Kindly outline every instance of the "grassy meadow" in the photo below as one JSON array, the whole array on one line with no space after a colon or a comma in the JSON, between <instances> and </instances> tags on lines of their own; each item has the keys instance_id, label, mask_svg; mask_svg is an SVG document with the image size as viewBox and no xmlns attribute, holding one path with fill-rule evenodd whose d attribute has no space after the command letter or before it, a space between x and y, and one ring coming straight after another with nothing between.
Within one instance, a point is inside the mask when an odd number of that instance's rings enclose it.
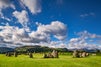
<instances>
[{"instance_id":1,"label":"grassy meadow","mask_svg":"<svg viewBox=\"0 0 101 67\"><path fill-rule=\"evenodd\" d=\"M13 57L6 57L4 54L0 54L0 67L101 67L101 56L91 56L84 58L72 58L72 56L70 55L59 55L59 58L43 58L43 54L39 54L37 53L33 55L35 57L33 58L29 58L29 56L27 55L20 55L17 57L11 56Z\"/></svg>"}]
</instances>

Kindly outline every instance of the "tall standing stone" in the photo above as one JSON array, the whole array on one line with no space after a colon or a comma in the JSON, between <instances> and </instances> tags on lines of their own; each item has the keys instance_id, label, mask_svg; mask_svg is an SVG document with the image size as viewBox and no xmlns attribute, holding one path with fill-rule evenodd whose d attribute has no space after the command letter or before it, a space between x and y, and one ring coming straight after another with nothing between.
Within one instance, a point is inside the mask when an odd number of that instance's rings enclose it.
<instances>
[{"instance_id":1,"label":"tall standing stone","mask_svg":"<svg viewBox=\"0 0 101 67\"><path fill-rule=\"evenodd\" d=\"M11 55L10 51L9 53L8 51L8 57L12 56Z\"/></svg>"},{"instance_id":2,"label":"tall standing stone","mask_svg":"<svg viewBox=\"0 0 101 67\"><path fill-rule=\"evenodd\" d=\"M79 55L80 59L82 57L82 53L80 51Z\"/></svg>"},{"instance_id":3,"label":"tall standing stone","mask_svg":"<svg viewBox=\"0 0 101 67\"><path fill-rule=\"evenodd\" d=\"M86 56L89 56L89 53L86 53Z\"/></svg>"},{"instance_id":4,"label":"tall standing stone","mask_svg":"<svg viewBox=\"0 0 101 67\"><path fill-rule=\"evenodd\" d=\"M86 52L83 52L82 55L82 57L86 57Z\"/></svg>"},{"instance_id":5,"label":"tall standing stone","mask_svg":"<svg viewBox=\"0 0 101 67\"><path fill-rule=\"evenodd\" d=\"M6 52L6 56L8 56L8 52Z\"/></svg>"},{"instance_id":6,"label":"tall standing stone","mask_svg":"<svg viewBox=\"0 0 101 67\"><path fill-rule=\"evenodd\" d=\"M14 56L17 57L18 56L17 52L14 52Z\"/></svg>"},{"instance_id":7,"label":"tall standing stone","mask_svg":"<svg viewBox=\"0 0 101 67\"><path fill-rule=\"evenodd\" d=\"M58 58L58 52L55 50L53 50L52 55L54 58Z\"/></svg>"},{"instance_id":8,"label":"tall standing stone","mask_svg":"<svg viewBox=\"0 0 101 67\"><path fill-rule=\"evenodd\" d=\"M47 56L49 58L53 58L53 55L50 53L48 53Z\"/></svg>"},{"instance_id":9,"label":"tall standing stone","mask_svg":"<svg viewBox=\"0 0 101 67\"><path fill-rule=\"evenodd\" d=\"M79 57L79 52L76 50L74 50L73 55L74 58Z\"/></svg>"},{"instance_id":10,"label":"tall standing stone","mask_svg":"<svg viewBox=\"0 0 101 67\"><path fill-rule=\"evenodd\" d=\"M29 53L29 57L32 58L33 58L33 54L31 53Z\"/></svg>"},{"instance_id":11,"label":"tall standing stone","mask_svg":"<svg viewBox=\"0 0 101 67\"><path fill-rule=\"evenodd\" d=\"M48 58L47 54L44 54L44 58Z\"/></svg>"}]
</instances>

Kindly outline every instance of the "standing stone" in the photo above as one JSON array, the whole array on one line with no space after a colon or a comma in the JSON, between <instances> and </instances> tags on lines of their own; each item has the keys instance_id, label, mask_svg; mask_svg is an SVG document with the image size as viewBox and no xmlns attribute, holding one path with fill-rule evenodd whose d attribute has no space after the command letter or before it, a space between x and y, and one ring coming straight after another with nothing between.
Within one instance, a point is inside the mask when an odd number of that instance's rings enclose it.
<instances>
[{"instance_id":1,"label":"standing stone","mask_svg":"<svg viewBox=\"0 0 101 67\"><path fill-rule=\"evenodd\" d=\"M6 56L8 56L8 52L6 52Z\"/></svg>"},{"instance_id":2,"label":"standing stone","mask_svg":"<svg viewBox=\"0 0 101 67\"><path fill-rule=\"evenodd\" d=\"M32 58L33 58L33 54L31 53L29 53L29 57Z\"/></svg>"},{"instance_id":3,"label":"standing stone","mask_svg":"<svg viewBox=\"0 0 101 67\"><path fill-rule=\"evenodd\" d=\"M14 52L14 56L17 57L18 56L17 52Z\"/></svg>"},{"instance_id":4,"label":"standing stone","mask_svg":"<svg viewBox=\"0 0 101 67\"><path fill-rule=\"evenodd\" d=\"M54 50L53 49L52 55L54 58L58 58L58 52Z\"/></svg>"},{"instance_id":5,"label":"standing stone","mask_svg":"<svg viewBox=\"0 0 101 67\"><path fill-rule=\"evenodd\" d=\"M82 53L79 53L79 57L81 58L82 57Z\"/></svg>"},{"instance_id":6,"label":"standing stone","mask_svg":"<svg viewBox=\"0 0 101 67\"><path fill-rule=\"evenodd\" d=\"M86 52L83 52L82 55L82 57L86 57Z\"/></svg>"},{"instance_id":7,"label":"standing stone","mask_svg":"<svg viewBox=\"0 0 101 67\"><path fill-rule=\"evenodd\" d=\"M45 55L44 53L44 58L48 58L46 53Z\"/></svg>"},{"instance_id":8,"label":"standing stone","mask_svg":"<svg viewBox=\"0 0 101 67\"><path fill-rule=\"evenodd\" d=\"M8 51L8 57L12 56L11 55L10 51L9 53Z\"/></svg>"},{"instance_id":9,"label":"standing stone","mask_svg":"<svg viewBox=\"0 0 101 67\"><path fill-rule=\"evenodd\" d=\"M92 56L96 56L95 52L94 54L93 52Z\"/></svg>"},{"instance_id":10,"label":"standing stone","mask_svg":"<svg viewBox=\"0 0 101 67\"><path fill-rule=\"evenodd\" d=\"M75 58L79 57L79 52L76 50L74 50L73 55L74 59Z\"/></svg>"},{"instance_id":11,"label":"standing stone","mask_svg":"<svg viewBox=\"0 0 101 67\"><path fill-rule=\"evenodd\" d=\"M86 53L86 56L89 56L89 53Z\"/></svg>"},{"instance_id":12,"label":"standing stone","mask_svg":"<svg viewBox=\"0 0 101 67\"><path fill-rule=\"evenodd\" d=\"M47 56L49 58L53 58L53 55L50 53L48 53Z\"/></svg>"}]
</instances>

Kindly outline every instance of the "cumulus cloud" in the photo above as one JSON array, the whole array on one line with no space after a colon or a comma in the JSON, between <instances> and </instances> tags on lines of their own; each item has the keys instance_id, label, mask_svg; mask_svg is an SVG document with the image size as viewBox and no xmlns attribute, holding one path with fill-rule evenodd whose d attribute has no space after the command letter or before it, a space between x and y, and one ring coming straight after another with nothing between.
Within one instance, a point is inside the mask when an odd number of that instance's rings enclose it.
<instances>
[{"instance_id":1,"label":"cumulus cloud","mask_svg":"<svg viewBox=\"0 0 101 67\"><path fill-rule=\"evenodd\" d=\"M30 39L27 33L24 29L25 28L20 28L13 26L5 25L7 26L0 26L0 31L1 29L0 34L0 44L3 44L1 43L5 44L13 44L25 42L29 41ZM10 46L11 45L9 45L9 46Z\"/></svg>"},{"instance_id":2,"label":"cumulus cloud","mask_svg":"<svg viewBox=\"0 0 101 67\"><path fill-rule=\"evenodd\" d=\"M0 17L4 20L8 21L9 23L11 20L11 19L7 17L4 16Z\"/></svg>"},{"instance_id":3,"label":"cumulus cloud","mask_svg":"<svg viewBox=\"0 0 101 67\"><path fill-rule=\"evenodd\" d=\"M87 48L88 44L89 43L86 43L85 39L79 38L74 38L70 39L68 46L68 48L72 49L76 48L79 49L83 48Z\"/></svg>"},{"instance_id":4,"label":"cumulus cloud","mask_svg":"<svg viewBox=\"0 0 101 67\"><path fill-rule=\"evenodd\" d=\"M49 42L41 42L36 44L36 45L47 46L53 48L66 48L67 46L67 44L66 44L61 41L51 41Z\"/></svg>"},{"instance_id":5,"label":"cumulus cloud","mask_svg":"<svg viewBox=\"0 0 101 67\"><path fill-rule=\"evenodd\" d=\"M3 15L2 10L9 7L15 9L15 7L11 1L12 0L0 0L0 16L3 17Z\"/></svg>"},{"instance_id":6,"label":"cumulus cloud","mask_svg":"<svg viewBox=\"0 0 101 67\"><path fill-rule=\"evenodd\" d=\"M55 21L51 22L51 24L44 25L44 24L37 23L38 27L37 26L37 31L34 31L29 34L29 35L34 41L38 42L42 41L40 42L50 42L51 38L50 39L51 35L52 35L59 40L64 40L65 39L67 35L66 36L67 32L67 28L65 24L59 21Z\"/></svg>"},{"instance_id":7,"label":"cumulus cloud","mask_svg":"<svg viewBox=\"0 0 101 67\"><path fill-rule=\"evenodd\" d=\"M4 8L10 7L14 9L15 9L15 7L12 2L11 0L0 0L0 9L6 9Z\"/></svg>"},{"instance_id":8,"label":"cumulus cloud","mask_svg":"<svg viewBox=\"0 0 101 67\"><path fill-rule=\"evenodd\" d=\"M40 24L37 29L37 31L41 33L45 33L51 35L51 34L55 36L54 37L60 40L61 40L65 39L67 35L66 36L67 32L67 28L65 24L59 21L53 21L53 23L52 21L50 25L44 25Z\"/></svg>"},{"instance_id":9,"label":"cumulus cloud","mask_svg":"<svg viewBox=\"0 0 101 67\"><path fill-rule=\"evenodd\" d=\"M93 39L99 39L100 38L101 40L101 35L93 34L86 31L82 31L84 32L80 32L76 34L80 36L76 38L71 38L68 44L68 48L71 49L76 49L74 48L80 49L84 48L91 49L96 49L100 47L98 46L97 45L93 43L93 44L88 42L91 40L91 38L94 43Z\"/></svg>"},{"instance_id":10,"label":"cumulus cloud","mask_svg":"<svg viewBox=\"0 0 101 67\"><path fill-rule=\"evenodd\" d=\"M13 15L18 21L19 22L24 26L28 26L27 25L28 20L29 22L28 15L27 11L23 10L21 12L17 11L15 11L14 10Z\"/></svg>"},{"instance_id":11,"label":"cumulus cloud","mask_svg":"<svg viewBox=\"0 0 101 67\"><path fill-rule=\"evenodd\" d=\"M25 8L26 7L29 9L32 14L36 14L41 12L40 0L20 0L20 4Z\"/></svg>"},{"instance_id":12,"label":"cumulus cloud","mask_svg":"<svg viewBox=\"0 0 101 67\"><path fill-rule=\"evenodd\" d=\"M81 36L81 37L86 39L87 38L101 38L101 35L93 34L86 31L81 32L77 33L77 35Z\"/></svg>"},{"instance_id":13,"label":"cumulus cloud","mask_svg":"<svg viewBox=\"0 0 101 67\"><path fill-rule=\"evenodd\" d=\"M48 35L44 33L40 33L36 31L35 33L34 31L32 32L28 35L32 38L34 43L47 42L51 41L50 40L50 36L48 36Z\"/></svg>"},{"instance_id":14,"label":"cumulus cloud","mask_svg":"<svg viewBox=\"0 0 101 67\"><path fill-rule=\"evenodd\" d=\"M67 28L66 30L66 25L63 23L59 21L54 21L52 22L50 23L52 24L48 24L46 25L42 24L38 25L37 30L35 31L31 31L29 32L24 29L25 28L20 28L15 26L11 26L8 24L5 26L0 26L0 31L1 29L0 34L0 44L4 44L2 43L9 44L7 43L12 44L16 44L14 45L19 44L25 45L28 44L26 45L30 44L31 45L32 44L33 45L37 44L42 45L42 43L45 44L45 43L49 45L46 46L52 46L53 43L56 44L59 42L56 43L52 42L51 38L52 34L54 37L57 36L56 38L59 40L61 40L65 39L67 32L66 33Z\"/></svg>"},{"instance_id":15,"label":"cumulus cloud","mask_svg":"<svg viewBox=\"0 0 101 67\"><path fill-rule=\"evenodd\" d=\"M17 46L18 44L21 45L28 44L26 45L30 44L34 45L35 44L41 44L39 45L45 44L48 46L50 46L46 44L51 44L50 45L51 47L54 43L55 45L59 43L57 42L52 42L52 37L53 37L60 41L64 40L67 36L67 26L63 23L59 21L54 21L49 24L45 24L47 25L39 23L37 25L37 29L36 31L32 30L34 31L30 31L30 30L27 26L29 20L27 11L26 10L26 9L30 9L29 10L32 14L36 14L41 12L41 3L40 5L41 0L19 0L19 1L21 5L21 6L25 8L25 10L20 11L22 12L15 10L12 14L14 19L14 16L18 22L24 27L22 28L21 28L15 26L11 26L8 24L3 24L6 26L0 26L0 47L1 45L6 46ZM0 17L3 19L7 20L7 22L9 22L12 20L8 18L9 17L4 16L2 10L8 8L16 9L14 3L13 5L13 0L0 0Z\"/></svg>"}]
</instances>

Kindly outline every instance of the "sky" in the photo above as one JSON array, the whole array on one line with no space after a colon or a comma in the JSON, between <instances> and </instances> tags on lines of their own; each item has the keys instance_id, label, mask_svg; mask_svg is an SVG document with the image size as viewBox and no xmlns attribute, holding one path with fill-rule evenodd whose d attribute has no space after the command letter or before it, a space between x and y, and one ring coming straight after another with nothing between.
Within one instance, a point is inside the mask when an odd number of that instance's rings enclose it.
<instances>
[{"instance_id":1,"label":"sky","mask_svg":"<svg viewBox=\"0 0 101 67\"><path fill-rule=\"evenodd\" d=\"M76 48L80 49L82 48L95 49L101 49L101 33L100 29L101 23L101 0L0 0L0 47L17 47L27 45L37 45L53 47L60 48L65 48L72 49Z\"/></svg>"}]
</instances>

